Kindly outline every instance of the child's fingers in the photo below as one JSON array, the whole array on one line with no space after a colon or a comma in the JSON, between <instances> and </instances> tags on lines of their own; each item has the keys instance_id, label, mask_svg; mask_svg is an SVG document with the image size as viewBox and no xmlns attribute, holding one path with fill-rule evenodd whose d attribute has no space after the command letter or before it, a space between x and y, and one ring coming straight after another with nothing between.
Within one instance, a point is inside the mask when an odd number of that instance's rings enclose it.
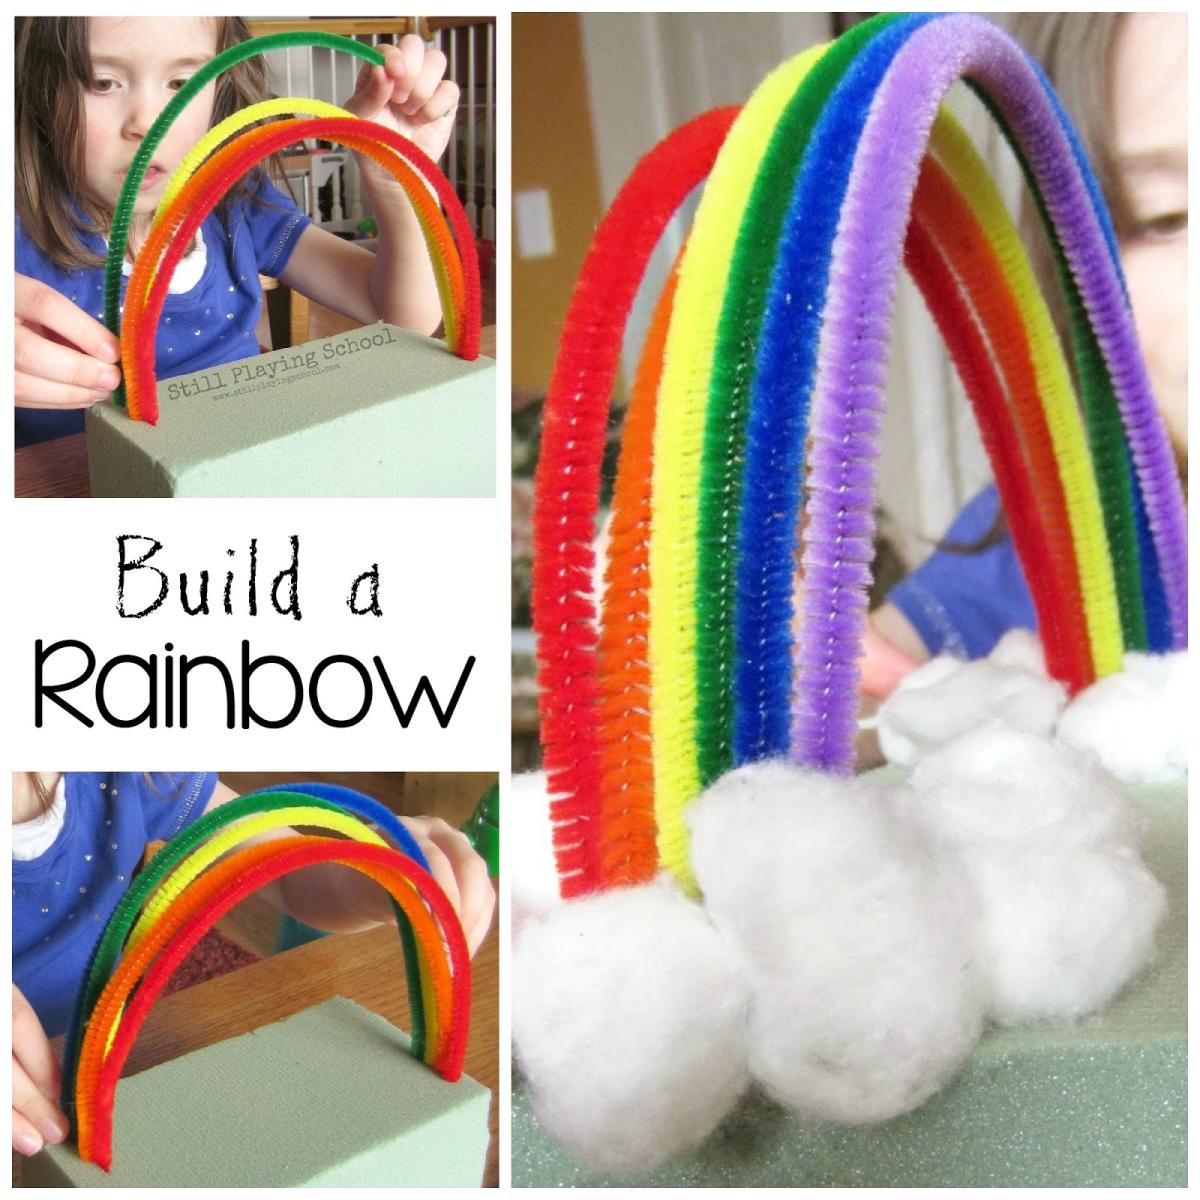
<instances>
[{"instance_id":1,"label":"child's fingers","mask_svg":"<svg viewBox=\"0 0 1200 1200\"><path fill-rule=\"evenodd\" d=\"M392 81L386 72L386 68L365 63L357 81L354 94L345 106L357 115L363 116L361 109L365 104L367 112L381 108L392 98Z\"/></svg>"},{"instance_id":2,"label":"child's fingers","mask_svg":"<svg viewBox=\"0 0 1200 1200\"><path fill-rule=\"evenodd\" d=\"M403 77L401 78L389 60L388 71L397 82L393 101L402 105L407 101L413 87L420 76L427 53L427 46L417 34L406 34L397 45L403 65Z\"/></svg>"},{"instance_id":3,"label":"child's fingers","mask_svg":"<svg viewBox=\"0 0 1200 1200\"><path fill-rule=\"evenodd\" d=\"M866 695L882 699L890 695L896 688L902 679L919 664L885 638L868 622L864 636L859 666L861 681L860 688Z\"/></svg>"},{"instance_id":4,"label":"child's fingers","mask_svg":"<svg viewBox=\"0 0 1200 1200\"><path fill-rule=\"evenodd\" d=\"M491 921L495 905L495 892L487 873L486 863L476 851L466 835L443 821L433 820L427 830L428 838L446 858L453 873L461 902L459 911L472 955L485 936Z\"/></svg>"},{"instance_id":5,"label":"child's fingers","mask_svg":"<svg viewBox=\"0 0 1200 1200\"><path fill-rule=\"evenodd\" d=\"M413 834L428 862L430 871L434 879L450 901L457 913L462 914L460 894L453 866L449 858L432 839L430 835L430 826L435 823L435 819L423 818L403 818L403 822Z\"/></svg>"},{"instance_id":6,"label":"child's fingers","mask_svg":"<svg viewBox=\"0 0 1200 1200\"><path fill-rule=\"evenodd\" d=\"M30 327L22 325L15 328L14 343L14 365L17 373L58 384L63 384L93 392L114 389L120 381L119 372L115 365L101 361L72 347L47 338Z\"/></svg>"},{"instance_id":7,"label":"child's fingers","mask_svg":"<svg viewBox=\"0 0 1200 1200\"><path fill-rule=\"evenodd\" d=\"M385 63L381 66L365 65L359 76L354 93L346 102L345 107L361 119L378 120L389 105L399 106L407 99L412 80L407 76L403 57L397 48L392 46L381 46L380 50L384 53Z\"/></svg>"},{"instance_id":8,"label":"child's fingers","mask_svg":"<svg viewBox=\"0 0 1200 1200\"><path fill-rule=\"evenodd\" d=\"M434 844L426 843L422 847L429 865L432 876L446 896L462 922L463 916L462 901L454 871L447 857Z\"/></svg>"},{"instance_id":9,"label":"child's fingers","mask_svg":"<svg viewBox=\"0 0 1200 1200\"><path fill-rule=\"evenodd\" d=\"M38 1090L48 1096L57 1096L61 1088L61 1068L35 1010L17 986L12 984L12 1051L15 1063L19 1063L22 1069Z\"/></svg>"},{"instance_id":10,"label":"child's fingers","mask_svg":"<svg viewBox=\"0 0 1200 1200\"><path fill-rule=\"evenodd\" d=\"M364 62L361 67L356 78L354 95L359 95L366 89L374 73L375 69L372 64Z\"/></svg>"},{"instance_id":11,"label":"child's fingers","mask_svg":"<svg viewBox=\"0 0 1200 1200\"><path fill-rule=\"evenodd\" d=\"M55 1101L61 1090L61 1069L36 1013L15 983L12 988L12 1078L13 1148L24 1154L37 1153L44 1143L63 1142L68 1129L67 1120Z\"/></svg>"},{"instance_id":12,"label":"child's fingers","mask_svg":"<svg viewBox=\"0 0 1200 1200\"><path fill-rule=\"evenodd\" d=\"M16 1115L23 1117L26 1123L25 1132L34 1134L38 1143L32 1152L36 1153L42 1142L56 1144L64 1140L67 1132L67 1122L57 1105L36 1087L14 1055L12 1081L12 1105L14 1112L14 1147L16 1143Z\"/></svg>"},{"instance_id":13,"label":"child's fingers","mask_svg":"<svg viewBox=\"0 0 1200 1200\"><path fill-rule=\"evenodd\" d=\"M445 55L437 49L430 49L425 54L422 64L406 99L400 103L401 109L407 116L414 116L423 109L434 95L445 74L447 62Z\"/></svg>"},{"instance_id":14,"label":"child's fingers","mask_svg":"<svg viewBox=\"0 0 1200 1200\"><path fill-rule=\"evenodd\" d=\"M481 891L481 905L476 918L466 933L470 952L473 956L488 934L494 916L497 899L494 887L487 876L486 867L482 870L485 890Z\"/></svg>"},{"instance_id":15,"label":"child's fingers","mask_svg":"<svg viewBox=\"0 0 1200 1200\"><path fill-rule=\"evenodd\" d=\"M40 1151L44 1143L42 1136L24 1115L13 1108L12 1113L12 1151L27 1156L32 1156Z\"/></svg>"},{"instance_id":16,"label":"child's fingers","mask_svg":"<svg viewBox=\"0 0 1200 1200\"><path fill-rule=\"evenodd\" d=\"M411 115L414 123L432 123L445 118L453 118L457 108L460 94L459 86L451 80L442 80L431 97L422 108Z\"/></svg>"},{"instance_id":17,"label":"child's fingers","mask_svg":"<svg viewBox=\"0 0 1200 1200\"><path fill-rule=\"evenodd\" d=\"M17 274L15 278L14 305L16 319L23 324L37 326L71 343L85 354L110 363L119 362L120 350L117 340L104 325L54 289L38 280Z\"/></svg>"},{"instance_id":18,"label":"child's fingers","mask_svg":"<svg viewBox=\"0 0 1200 1200\"><path fill-rule=\"evenodd\" d=\"M70 410L88 408L109 398L112 389L94 390L56 383L17 372L15 376L15 405L21 408Z\"/></svg>"},{"instance_id":19,"label":"child's fingers","mask_svg":"<svg viewBox=\"0 0 1200 1200\"><path fill-rule=\"evenodd\" d=\"M417 840L429 863L431 874L450 900L460 918L470 953L474 954L488 932L495 909L496 897L484 860L475 850L467 836L440 818L420 817L404 817L403 821Z\"/></svg>"}]
</instances>

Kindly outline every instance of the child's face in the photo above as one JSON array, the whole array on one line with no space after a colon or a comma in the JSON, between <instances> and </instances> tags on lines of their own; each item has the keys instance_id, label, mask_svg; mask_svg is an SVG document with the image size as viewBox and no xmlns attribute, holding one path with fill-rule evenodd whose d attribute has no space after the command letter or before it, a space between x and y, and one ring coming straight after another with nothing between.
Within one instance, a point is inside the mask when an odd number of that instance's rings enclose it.
<instances>
[{"instance_id":1,"label":"child's face","mask_svg":"<svg viewBox=\"0 0 1200 1200\"><path fill-rule=\"evenodd\" d=\"M89 49L94 79L85 96L86 133L84 158L86 183L91 196L111 212L115 207L128 168L144 136L159 113L202 64L215 56L217 24L212 18L92 18L89 23ZM215 83L210 83L189 103L156 148L135 205L137 216L153 213L169 175L209 127Z\"/></svg>"},{"instance_id":2,"label":"child's face","mask_svg":"<svg viewBox=\"0 0 1200 1200\"><path fill-rule=\"evenodd\" d=\"M1114 53L1113 129L1118 171L1132 210L1132 228L1123 239L1122 256L1137 328L1155 395L1177 453L1187 460L1187 161L1187 17L1181 13L1134 13L1123 18Z\"/></svg>"}]
</instances>

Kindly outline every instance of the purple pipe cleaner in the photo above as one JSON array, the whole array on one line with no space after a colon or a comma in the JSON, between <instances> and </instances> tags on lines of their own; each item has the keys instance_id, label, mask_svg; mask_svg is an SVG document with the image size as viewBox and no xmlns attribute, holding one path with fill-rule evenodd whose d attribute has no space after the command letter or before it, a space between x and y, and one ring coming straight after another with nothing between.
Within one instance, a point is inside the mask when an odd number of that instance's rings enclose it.
<instances>
[{"instance_id":1,"label":"purple pipe cleaner","mask_svg":"<svg viewBox=\"0 0 1200 1200\"><path fill-rule=\"evenodd\" d=\"M798 762L845 774L852 763L857 693L854 673L866 617L865 583L872 552L869 517L876 493L878 430L895 287L918 169L940 100L959 77L967 74L991 95L1024 149L1078 285L1113 380L1161 564L1175 646L1186 645L1186 533L1181 490L1164 431L1154 405L1132 322L1083 179L1050 99L1021 50L1000 29L975 16L954 13L917 29L899 52L876 93L855 158L834 248L814 392L804 562L804 618L796 651L791 756Z\"/></svg>"}]
</instances>

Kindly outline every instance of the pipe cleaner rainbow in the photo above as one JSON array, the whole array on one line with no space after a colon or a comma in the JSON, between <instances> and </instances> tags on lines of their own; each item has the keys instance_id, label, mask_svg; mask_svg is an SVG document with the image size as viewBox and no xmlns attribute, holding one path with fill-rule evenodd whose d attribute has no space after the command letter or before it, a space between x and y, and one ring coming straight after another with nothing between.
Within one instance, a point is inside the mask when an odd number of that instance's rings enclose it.
<instances>
[{"instance_id":1,"label":"pipe cleaner rainbow","mask_svg":"<svg viewBox=\"0 0 1200 1200\"><path fill-rule=\"evenodd\" d=\"M571 299L544 413L534 519L534 621L538 642L541 725L561 892L566 897L651 878L661 866L692 887L683 807L725 770L772 756L843 775L852 767L860 651L873 546L878 444L895 278L903 263L924 295L973 406L1035 607L1049 670L1073 693L1121 667L1125 650L1165 651L1186 646L1186 526L1181 487L1138 346L1110 219L1073 127L1039 66L999 28L972 14L881 14L778 68L741 109L717 109L682 126L639 162L599 227ZM685 197L705 184L686 244L653 318L631 397L617 472L602 610L591 599L604 427L625 324L651 251ZM1015 152L1042 219L1066 299L1078 392L1020 238L980 157L940 101L960 78L979 96Z\"/></svg>"},{"instance_id":2,"label":"pipe cleaner rainbow","mask_svg":"<svg viewBox=\"0 0 1200 1200\"><path fill-rule=\"evenodd\" d=\"M426 859L404 825L382 805L345 788L297 784L244 796L213 811L163 847L134 882L111 917L94 950L65 1042L62 1105L72 1120L80 1157L109 1170L112 1160L112 1116L116 1087L124 1064L150 1006L187 954L220 917L247 895L290 872L321 862L341 863L380 883L390 894L403 949L413 1026L411 1052L451 1082L460 1078L465 1054L470 1005L470 958L461 926L449 901L430 875ZM236 849L249 838L293 825L334 831L345 836L287 836ZM395 848L365 822L378 824Z\"/></svg>"},{"instance_id":3,"label":"pipe cleaner rainbow","mask_svg":"<svg viewBox=\"0 0 1200 1200\"><path fill-rule=\"evenodd\" d=\"M376 66L384 61L379 51L338 35L299 32L263 36L233 46L207 63L176 93L145 135L126 175L114 214L105 269L105 322L121 343L123 382L114 395L118 404L125 403L131 418L156 424L158 413L154 339L172 273L202 222L237 181L272 154L302 139L315 138L340 143L375 161L398 180L415 211L431 257L450 350L468 362L478 357L481 319L480 280L473 236L460 200L435 164L411 142L390 130L322 101L289 98L270 100L247 108L210 129L170 176L127 285L123 321L120 300L121 277L135 200L155 148L189 101L222 72L254 55L293 45L315 45L351 53ZM266 118L297 113L315 114L308 120L287 120L245 128Z\"/></svg>"}]
</instances>

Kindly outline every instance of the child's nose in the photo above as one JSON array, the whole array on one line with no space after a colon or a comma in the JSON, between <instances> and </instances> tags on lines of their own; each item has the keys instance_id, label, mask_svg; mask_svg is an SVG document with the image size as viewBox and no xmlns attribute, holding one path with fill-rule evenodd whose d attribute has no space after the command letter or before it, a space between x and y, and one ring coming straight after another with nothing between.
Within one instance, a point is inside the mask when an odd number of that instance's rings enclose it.
<instances>
[{"instance_id":1,"label":"child's nose","mask_svg":"<svg viewBox=\"0 0 1200 1200\"><path fill-rule=\"evenodd\" d=\"M130 92L123 123L123 133L128 138L140 141L152 125L162 107L161 98L153 95L147 90L140 89Z\"/></svg>"}]
</instances>

